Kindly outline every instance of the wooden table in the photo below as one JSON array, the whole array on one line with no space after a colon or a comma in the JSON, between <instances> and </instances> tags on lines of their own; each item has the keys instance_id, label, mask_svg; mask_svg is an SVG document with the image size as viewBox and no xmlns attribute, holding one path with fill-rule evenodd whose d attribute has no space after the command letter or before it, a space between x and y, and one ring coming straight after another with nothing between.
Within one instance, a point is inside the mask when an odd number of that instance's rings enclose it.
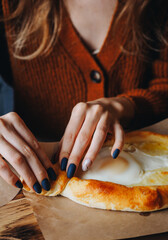
<instances>
[{"instance_id":1,"label":"wooden table","mask_svg":"<svg viewBox=\"0 0 168 240\"><path fill-rule=\"evenodd\" d=\"M10 239L11 240L17 239L18 240L44 240L44 238L42 234L36 219L33 213L33 209L32 208L25 197L24 196L22 192L20 192L11 202L4 206L0 208L0 239L6 240Z\"/></svg>"},{"instance_id":2,"label":"wooden table","mask_svg":"<svg viewBox=\"0 0 168 240\"><path fill-rule=\"evenodd\" d=\"M4 206L0 208L0 240L16 240L14 239L21 240L44 240L44 238L38 224L36 219L33 213L33 210L29 203L22 193L21 191L11 202ZM151 235L143 237L133 238L129 239L142 240L168 240L168 233L162 233L164 234L159 234Z\"/></svg>"}]
</instances>

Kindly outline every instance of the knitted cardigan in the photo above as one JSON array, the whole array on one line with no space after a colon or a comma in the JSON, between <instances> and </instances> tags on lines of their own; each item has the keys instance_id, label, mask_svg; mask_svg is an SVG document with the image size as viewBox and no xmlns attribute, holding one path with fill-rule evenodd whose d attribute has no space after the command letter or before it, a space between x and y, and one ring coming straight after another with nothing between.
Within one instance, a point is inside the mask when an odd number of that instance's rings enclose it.
<instances>
[{"instance_id":1,"label":"knitted cardigan","mask_svg":"<svg viewBox=\"0 0 168 240\"><path fill-rule=\"evenodd\" d=\"M50 54L47 56L41 56L29 61L19 60L13 57L11 50L12 41L9 36L5 37L5 32L11 28L10 23L5 23L5 30L1 29L0 36L0 57L1 61L0 68L0 73L7 82L12 82L13 87L15 92L14 96L15 110L21 117L36 136L49 139L58 140L62 137L66 126L69 120L72 109L78 102L85 102L104 97L109 97L124 96L133 102L135 109L135 116L129 127L130 128L141 127L162 119L167 116L168 110L168 48L158 54L153 55L152 60L146 61L134 55L123 53L120 46L124 45L130 41L129 35L124 35L124 21L120 24L114 37L112 30L113 21L120 9L119 3L112 21L109 30L99 53L95 57L91 54L75 29L66 10L63 10L63 19L62 28L58 40ZM3 13L5 17L9 12L8 0L2 0ZM26 52L32 52L34 45L30 42L26 49ZM149 51L149 59L152 53Z\"/></svg>"}]
</instances>

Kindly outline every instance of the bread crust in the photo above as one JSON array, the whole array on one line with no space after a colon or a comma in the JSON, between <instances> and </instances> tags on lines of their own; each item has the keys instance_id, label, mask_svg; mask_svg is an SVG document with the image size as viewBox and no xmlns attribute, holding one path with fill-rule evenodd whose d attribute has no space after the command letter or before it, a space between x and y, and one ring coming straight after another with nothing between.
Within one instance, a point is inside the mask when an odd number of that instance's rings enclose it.
<instances>
[{"instance_id":1,"label":"bread crust","mask_svg":"<svg viewBox=\"0 0 168 240\"><path fill-rule=\"evenodd\" d=\"M42 188L42 193L41 191L40 195L49 196L55 196L61 194L62 190L63 191L67 184L69 180L67 177L67 176L65 171L61 171L58 163L54 165L54 169L56 173L57 177L56 181L51 181L51 189L48 191L47 191ZM23 180L21 180L23 184L23 189L30 192L35 192L31 190Z\"/></svg>"},{"instance_id":2,"label":"bread crust","mask_svg":"<svg viewBox=\"0 0 168 240\"><path fill-rule=\"evenodd\" d=\"M131 211L138 212L145 212L154 211L166 208L168 208L168 185L154 186L135 186L131 187L118 184L110 182L106 182L97 180L83 180L79 178L75 177L68 179L65 172L59 170L58 163L55 167L58 177L56 181L51 183L51 190L47 192L48 191L43 190L41 195L50 196L55 196L59 194L68 198L76 202L89 207L111 210ZM132 144L130 143L156 142L164 144L166 146L168 146L168 136L150 132L134 131L136 132L127 133L125 137L125 143ZM111 146L114 142L113 138L109 137L103 146ZM25 184L24 185L24 189L29 190ZM164 173L168 174L168 172Z\"/></svg>"},{"instance_id":3,"label":"bread crust","mask_svg":"<svg viewBox=\"0 0 168 240\"><path fill-rule=\"evenodd\" d=\"M73 177L68 183L61 195L67 197L76 202L90 207L105 209L110 210L134 211L139 212L144 212L160 210L168 207L168 186L150 186L140 187L142 186L129 187L122 185L109 182L103 182L95 180L83 180Z\"/></svg>"}]
</instances>

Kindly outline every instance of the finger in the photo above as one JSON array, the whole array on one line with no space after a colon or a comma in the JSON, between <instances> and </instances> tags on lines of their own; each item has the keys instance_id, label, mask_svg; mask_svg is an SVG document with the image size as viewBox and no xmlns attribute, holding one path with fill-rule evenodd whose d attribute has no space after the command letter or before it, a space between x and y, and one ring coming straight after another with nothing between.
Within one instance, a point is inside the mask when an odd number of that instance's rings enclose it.
<instances>
[{"instance_id":1,"label":"finger","mask_svg":"<svg viewBox=\"0 0 168 240\"><path fill-rule=\"evenodd\" d=\"M92 164L101 148L105 140L107 133L109 129L109 124L108 113L104 113L97 125L96 129L94 133L93 138L91 142L90 146L82 162L82 169L83 171L87 171L88 169Z\"/></svg>"},{"instance_id":2,"label":"finger","mask_svg":"<svg viewBox=\"0 0 168 240\"><path fill-rule=\"evenodd\" d=\"M124 131L122 127L119 122L115 122L114 125L114 136L115 140L114 144L112 148L111 154L114 159L117 158L122 149L124 145Z\"/></svg>"},{"instance_id":3,"label":"finger","mask_svg":"<svg viewBox=\"0 0 168 240\"><path fill-rule=\"evenodd\" d=\"M41 192L41 187L36 178L34 174L30 168L25 160L25 159L22 154L9 143L1 136L0 141L0 152L3 157L8 160L9 164L10 163L20 176L22 176L26 183L29 187L30 189L34 190L39 193Z\"/></svg>"},{"instance_id":4,"label":"finger","mask_svg":"<svg viewBox=\"0 0 168 240\"><path fill-rule=\"evenodd\" d=\"M100 118L99 114L94 114L91 112L92 113L88 114L78 135L77 137L71 153L69 157L69 159L67 167L67 174L68 178L72 178L75 173L82 158L84 153L90 142L96 127L98 122Z\"/></svg>"},{"instance_id":5,"label":"finger","mask_svg":"<svg viewBox=\"0 0 168 240\"><path fill-rule=\"evenodd\" d=\"M20 188L24 187L23 186L20 180L11 170L8 165L2 157L1 155L0 157L0 176L9 184L16 187Z\"/></svg>"},{"instance_id":6,"label":"finger","mask_svg":"<svg viewBox=\"0 0 168 240\"><path fill-rule=\"evenodd\" d=\"M58 142L57 147L57 149L56 149L54 154L53 154L51 158L51 162L54 164L59 161L59 157L62 145L62 140L63 140L62 138L60 142Z\"/></svg>"},{"instance_id":7,"label":"finger","mask_svg":"<svg viewBox=\"0 0 168 240\"><path fill-rule=\"evenodd\" d=\"M77 134L78 134L85 119L86 112L87 108L87 104L83 103L80 103L76 105L72 112L70 120L65 131L65 133L62 140L62 144L60 154L59 159L61 166L61 170L64 171L66 170L68 159L74 144Z\"/></svg>"},{"instance_id":8,"label":"finger","mask_svg":"<svg viewBox=\"0 0 168 240\"><path fill-rule=\"evenodd\" d=\"M44 151L41 147L37 140L30 130L28 128L24 122L16 113L12 113L12 115L10 114L11 115L10 118L12 118L12 122L16 132L17 132L31 148L37 156L46 170L47 170L48 176L49 176L51 180L56 180L56 174L53 168L53 166L51 162L48 157Z\"/></svg>"},{"instance_id":9,"label":"finger","mask_svg":"<svg viewBox=\"0 0 168 240\"><path fill-rule=\"evenodd\" d=\"M3 138L19 152L23 155L26 162L29 166L31 170L34 174L36 177L38 181L46 191L50 190L50 184L48 178L48 176L46 170L42 164L39 160L37 156L31 148L20 136L17 132L12 125L8 125L4 128L2 126L2 130Z\"/></svg>"}]
</instances>

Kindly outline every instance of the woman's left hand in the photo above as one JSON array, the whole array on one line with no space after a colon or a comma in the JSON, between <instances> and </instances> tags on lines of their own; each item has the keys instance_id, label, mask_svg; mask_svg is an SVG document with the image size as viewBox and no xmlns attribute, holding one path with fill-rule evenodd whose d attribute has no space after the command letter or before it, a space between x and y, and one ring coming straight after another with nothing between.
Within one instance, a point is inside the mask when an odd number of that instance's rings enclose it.
<instances>
[{"instance_id":1,"label":"woman's left hand","mask_svg":"<svg viewBox=\"0 0 168 240\"><path fill-rule=\"evenodd\" d=\"M93 101L85 103L79 103L73 108L71 116L63 137L61 143L61 148L60 152L59 159L61 166L61 170L66 170L68 178L72 178L77 169L82 158L83 158L82 165L83 171L86 171L92 164L96 157L104 142L108 132L110 132L114 134L115 141L111 152L113 158L116 158L119 154L124 144L124 133L123 128L120 122L129 122L133 118L134 112L134 108L132 103L127 99L123 97L119 98L103 98Z\"/></svg>"}]
</instances>

